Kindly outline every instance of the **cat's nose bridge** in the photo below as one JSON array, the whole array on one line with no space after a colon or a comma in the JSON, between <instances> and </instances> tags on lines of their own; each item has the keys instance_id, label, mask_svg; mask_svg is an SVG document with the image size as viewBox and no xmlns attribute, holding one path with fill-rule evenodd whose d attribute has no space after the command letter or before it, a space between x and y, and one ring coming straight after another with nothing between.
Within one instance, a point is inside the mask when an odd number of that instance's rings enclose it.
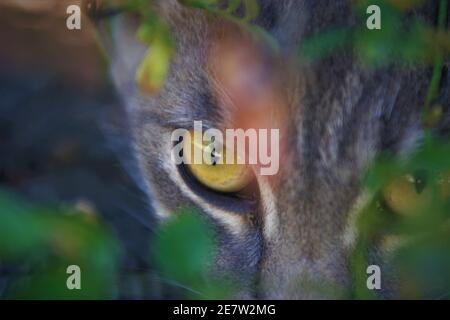
<instances>
[{"instance_id":1,"label":"cat's nose bridge","mask_svg":"<svg viewBox=\"0 0 450 320\"><path fill-rule=\"evenodd\" d=\"M266 237L265 249L261 263L260 277L261 281L259 293L264 297L271 298L314 298L317 294L318 296L328 289L343 285L348 281L346 263L346 253L342 243L341 223L339 216L329 211L328 205L320 203L323 201L327 202L328 198L321 199L319 194L303 192L298 182L299 177L293 174L277 189L277 232L270 237Z\"/></svg>"},{"instance_id":2,"label":"cat's nose bridge","mask_svg":"<svg viewBox=\"0 0 450 320\"><path fill-rule=\"evenodd\" d=\"M324 244L327 240L323 239L319 236L313 236L306 234L301 235L282 233L279 238L269 241L266 245L260 271L259 295L263 298L286 299L311 298L328 296L324 292L330 292L329 298L336 298L333 294L333 289L339 287L343 288L347 286L348 278L345 254L341 247L330 244Z\"/></svg>"}]
</instances>

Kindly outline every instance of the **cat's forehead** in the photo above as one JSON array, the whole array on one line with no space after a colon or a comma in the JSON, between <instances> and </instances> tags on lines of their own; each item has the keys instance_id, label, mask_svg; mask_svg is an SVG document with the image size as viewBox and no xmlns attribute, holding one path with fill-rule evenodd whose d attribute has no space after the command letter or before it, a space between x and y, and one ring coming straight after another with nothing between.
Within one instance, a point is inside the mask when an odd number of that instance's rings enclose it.
<instances>
[{"instance_id":1,"label":"cat's forehead","mask_svg":"<svg viewBox=\"0 0 450 320\"><path fill-rule=\"evenodd\" d=\"M284 34L285 37L296 36L306 31L313 29L317 30L330 26L334 26L342 24L351 19L351 1L345 0L336 0L332 1L326 0L255 0L258 5L257 17L251 20L252 23L274 33ZM200 17L210 15L206 10L193 8L194 6L180 4L184 1L172 0L160 0L156 2L156 7L158 11L175 29L179 29L187 33L192 33L205 28L205 21ZM232 13L236 18L244 17L246 9L243 1ZM219 0L214 7L221 9L227 9L233 1L226 0ZM221 15L213 12L213 19L216 19Z\"/></svg>"},{"instance_id":2,"label":"cat's forehead","mask_svg":"<svg viewBox=\"0 0 450 320\"><path fill-rule=\"evenodd\" d=\"M304 0L259 0L257 15L251 22L256 25L269 32L284 46L295 39L297 39L304 29L307 16L311 11L314 1ZM157 7L158 11L170 24L178 41L185 43L194 43L197 41L201 42L207 39L203 35L209 28L211 24L216 22L224 16L219 13L187 6L181 4L176 0L165 0L157 2ZM233 17L239 19L245 16L245 7L243 4L231 13ZM227 8L229 1L218 1L217 8Z\"/></svg>"},{"instance_id":3,"label":"cat's forehead","mask_svg":"<svg viewBox=\"0 0 450 320\"><path fill-rule=\"evenodd\" d=\"M159 12L165 17L171 26L176 45L176 53L171 62L171 71L163 89L155 97L143 98L141 103L147 111L156 112L166 124L181 127L187 127L194 120L204 119L208 126L220 126L225 121L227 108L218 108L220 100L226 93L213 65L221 65L219 72L225 70L229 74L241 73L241 78L252 77L251 73L257 68L261 69L257 73L266 73L258 78L265 78L270 80L274 75L271 66L273 59L268 59L261 45L260 52L254 51L248 55L248 42L242 39L242 34L246 32L229 22L203 10L185 7L178 2L169 0L158 2ZM259 14L253 23L263 29L274 38L282 49L281 55L289 55L289 47L296 51L302 27L303 15L307 10L305 1L259 1ZM235 63L242 65L241 69L229 65ZM264 60L256 68L254 61ZM145 105L155 105L155 107L145 107ZM294 64L290 68L298 68ZM253 84L257 82L253 76Z\"/></svg>"}]
</instances>

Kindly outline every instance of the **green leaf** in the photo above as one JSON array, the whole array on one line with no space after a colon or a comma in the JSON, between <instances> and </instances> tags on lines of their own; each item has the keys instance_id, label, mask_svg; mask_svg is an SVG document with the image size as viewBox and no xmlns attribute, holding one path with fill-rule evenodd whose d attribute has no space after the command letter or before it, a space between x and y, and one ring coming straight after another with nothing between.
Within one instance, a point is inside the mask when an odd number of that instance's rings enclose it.
<instances>
[{"instance_id":1,"label":"green leaf","mask_svg":"<svg viewBox=\"0 0 450 320\"><path fill-rule=\"evenodd\" d=\"M228 6L225 11L229 14L231 14L236 10L238 9L240 5L242 0L229 0L228 2Z\"/></svg>"},{"instance_id":2,"label":"green leaf","mask_svg":"<svg viewBox=\"0 0 450 320\"><path fill-rule=\"evenodd\" d=\"M158 38L153 41L151 46L147 51L136 73L136 81L142 93L151 94L155 93L164 83L168 74L171 58L173 53L173 49L169 41Z\"/></svg>"},{"instance_id":3,"label":"green leaf","mask_svg":"<svg viewBox=\"0 0 450 320\"><path fill-rule=\"evenodd\" d=\"M350 44L352 40L353 31L348 28L341 28L339 29L335 29L318 34L304 41L302 45L299 49L300 56L308 60L314 60L323 58L329 55L337 49L341 48Z\"/></svg>"},{"instance_id":4,"label":"green leaf","mask_svg":"<svg viewBox=\"0 0 450 320\"><path fill-rule=\"evenodd\" d=\"M176 217L164 223L155 241L154 248L155 259L160 267L168 276L188 285L198 285L214 257L214 243L210 233L210 229L205 222L196 213L186 210L175 213Z\"/></svg>"},{"instance_id":5,"label":"green leaf","mask_svg":"<svg viewBox=\"0 0 450 320\"><path fill-rule=\"evenodd\" d=\"M173 281L183 288L187 288L187 298L218 299L229 298L234 289L232 283L224 278L212 275L211 270L215 262L216 252L216 246L212 231L212 226L206 223L198 212L186 209L174 212L174 217L168 221L164 222L155 239L152 248L153 256L158 267L162 274L167 278Z\"/></svg>"},{"instance_id":6,"label":"green leaf","mask_svg":"<svg viewBox=\"0 0 450 320\"><path fill-rule=\"evenodd\" d=\"M258 17L259 13L259 6L256 0L243 0L243 1L245 8L245 15L244 20L248 22L252 21L253 20Z\"/></svg>"},{"instance_id":7,"label":"green leaf","mask_svg":"<svg viewBox=\"0 0 450 320\"><path fill-rule=\"evenodd\" d=\"M217 4L218 1L216 0L178 0L179 3L186 6L203 9L207 9Z\"/></svg>"},{"instance_id":8,"label":"green leaf","mask_svg":"<svg viewBox=\"0 0 450 320\"><path fill-rule=\"evenodd\" d=\"M23 261L32 266L32 271L27 278L19 277L17 282L13 283L7 293L7 297L13 298L42 299L79 298L87 299L111 297L117 270L117 262L118 246L109 233L102 225L95 223L87 223L81 213L71 208L37 206L28 203L5 190L0 190L0 260L18 262ZM67 266L72 264L78 265L82 268L83 276L83 290L69 291L66 286L67 275L65 271Z\"/></svg>"}]
</instances>

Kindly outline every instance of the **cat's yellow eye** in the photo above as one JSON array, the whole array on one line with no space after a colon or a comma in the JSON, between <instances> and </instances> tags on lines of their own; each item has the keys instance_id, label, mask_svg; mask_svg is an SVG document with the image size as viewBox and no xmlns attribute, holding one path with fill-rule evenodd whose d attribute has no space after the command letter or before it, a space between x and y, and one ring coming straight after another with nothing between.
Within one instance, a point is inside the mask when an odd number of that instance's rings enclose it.
<instances>
[{"instance_id":1,"label":"cat's yellow eye","mask_svg":"<svg viewBox=\"0 0 450 320\"><path fill-rule=\"evenodd\" d=\"M422 210L428 206L429 206L432 200L432 188L428 187L425 182L420 180L422 178L415 177L412 175L406 175L392 180L383 190L382 193L385 201L392 211L400 215L410 215Z\"/></svg>"},{"instance_id":2,"label":"cat's yellow eye","mask_svg":"<svg viewBox=\"0 0 450 320\"><path fill-rule=\"evenodd\" d=\"M221 152L213 148L211 144L207 142L197 141L192 138L190 139L184 139L185 143L189 143L189 145L183 145L183 150L186 154L186 165L193 176L201 183L207 187L218 192L231 193L240 191L248 185L254 177L249 166L244 164L237 164L235 160L233 164L225 163L227 149L223 147ZM201 153L203 158L200 164L194 164L194 155L196 151ZM189 136L193 137L193 132L191 131ZM219 158L225 159L220 163Z\"/></svg>"}]
</instances>

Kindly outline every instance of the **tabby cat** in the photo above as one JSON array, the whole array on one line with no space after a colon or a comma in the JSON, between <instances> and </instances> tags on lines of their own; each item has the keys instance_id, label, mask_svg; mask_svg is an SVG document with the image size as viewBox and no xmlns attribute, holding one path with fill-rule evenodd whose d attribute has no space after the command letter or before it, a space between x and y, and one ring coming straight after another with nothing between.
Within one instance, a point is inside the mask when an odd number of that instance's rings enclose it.
<instances>
[{"instance_id":1,"label":"tabby cat","mask_svg":"<svg viewBox=\"0 0 450 320\"><path fill-rule=\"evenodd\" d=\"M357 24L350 0L261 0L259 15L252 23L265 29L278 42L280 49L277 54L251 39L236 26L202 10L186 7L174 0L152 1L158 13L169 23L176 45L167 80L161 89L152 95L141 93L135 81L135 74L147 48L136 40L137 20L131 16L120 16L113 19L110 54L112 78L126 105L133 153L126 156L137 160L130 166L151 200L155 213L164 221L180 208L192 207L212 223L220 251L213 267L216 273L229 275L241 285L236 298L280 299L337 298L331 292L306 289L310 283L324 284L328 287L348 287L352 285L349 270L349 255L354 243L354 215L364 198L360 180L368 166L378 153L388 150L396 154L406 154L420 143L423 137L422 108L432 72L430 67L392 65L382 68L372 68L356 63L353 51L342 48L318 62L304 61L298 57L298 46L309 36L336 26L348 26ZM171 134L177 128L192 129L194 120L201 120L205 127L222 129L243 126L236 118L280 129L280 170L275 176L261 176L257 174L249 181L225 170L223 178L238 179L239 190L224 192L205 176L174 164L171 157L173 145ZM450 127L450 96L449 71L447 63L443 70L439 97L435 100L443 106L443 117L434 130L441 135L446 135ZM438 1L428 1L413 13L435 23ZM396 296L396 280L383 272L381 295L388 298ZM383 267L381 248L373 248L372 263ZM241 94L237 99L231 92L235 89Z\"/></svg>"}]
</instances>

